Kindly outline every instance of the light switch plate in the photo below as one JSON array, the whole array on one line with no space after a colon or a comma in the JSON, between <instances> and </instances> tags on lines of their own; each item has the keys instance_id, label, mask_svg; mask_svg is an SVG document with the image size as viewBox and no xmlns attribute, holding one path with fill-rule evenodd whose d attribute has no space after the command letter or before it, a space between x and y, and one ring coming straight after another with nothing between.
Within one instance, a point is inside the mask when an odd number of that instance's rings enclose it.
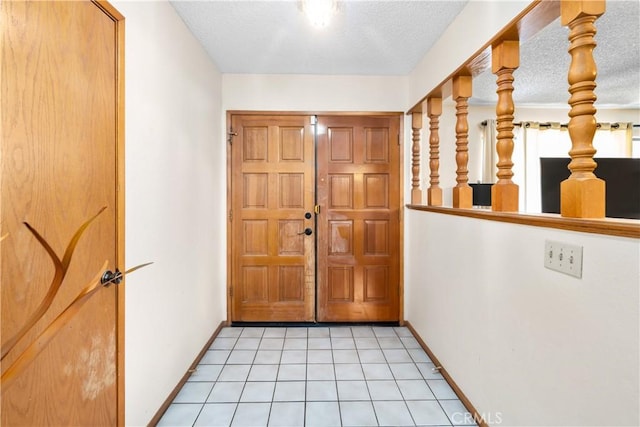
<instances>
[{"instance_id":1,"label":"light switch plate","mask_svg":"<svg viewBox=\"0 0 640 427\"><path fill-rule=\"evenodd\" d=\"M582 271L583 249L581 246L573 245L561 242L547 240L545 243L545 250L544 267L567 274L578 278L582 278Z\"/></svg>"}]
</instances>

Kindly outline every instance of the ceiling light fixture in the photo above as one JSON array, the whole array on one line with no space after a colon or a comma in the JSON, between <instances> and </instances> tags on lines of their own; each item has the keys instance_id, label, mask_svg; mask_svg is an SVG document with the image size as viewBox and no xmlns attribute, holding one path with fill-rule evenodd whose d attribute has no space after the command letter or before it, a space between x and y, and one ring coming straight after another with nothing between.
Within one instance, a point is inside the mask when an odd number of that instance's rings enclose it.
<instances>
[{"instance_id":1,"label":"ceiling light fixture","mask_svg":"<svg viewBox=\"0 0 640 427\"><path fill-rule=\"evenodd\" d=\"M331 17L336 13L338 8L336 0L302 0L302 9L310 22L314 27L323 28L329 25Z\"/></svg>"}]
</instances>

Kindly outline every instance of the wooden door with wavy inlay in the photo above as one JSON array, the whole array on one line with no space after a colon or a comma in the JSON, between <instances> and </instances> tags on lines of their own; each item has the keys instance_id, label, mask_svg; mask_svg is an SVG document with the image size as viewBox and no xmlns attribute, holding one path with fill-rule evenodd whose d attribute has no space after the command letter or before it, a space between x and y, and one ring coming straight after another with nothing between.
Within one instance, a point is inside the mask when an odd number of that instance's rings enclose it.
<instances>
[{"instance_id":1,"label":"wooden door with wavy inlay","mask_svg":"<svg viewBox=\"0 0 640 427\"><path fill-rule=\"evenodd\" d=\"M122 292L115 285L99 288L34 358L19 358L39 336L101 271L106 260L108 269L123 268L122 163L121 77L123 54L122 16L106 2L70 1L1 1L0 10L2 50L0 172L0 283L2 348L6 356L2 361L1 426L111 426L125 422L121 403L123 386L121 316ZM57 257L65 264L64 250L79 227L105 207L78 240L66 274L50 306L41 304L55 280L53 259L23 223L27 222L46 240ZM30 317L38 320L21 339L16 339ZM20 359L31 362L18 369ZM44 316L39 316L39 306L45 306Z\"/></svg>"},{"instance_id":2,"label":"wooden door with wavy inlay","mask_svg":"<svg viewBox=\"0 0 640 427\"><path fill-rule=\"evenodd\" d=\"M318 117L317 178L317 199L321 209L317 225L318 239L317 254L318 276L318 321L350 321L354 322L399 321L400 263L400 194L399 125L400 119L397 115L384 117L328 116Z\"/></svg>"},{"instance_id":3,"label":"wooden door with wavy inlay","mask_svg":"<svg viewBox=\"0 0 640 427\"><path fill-rule=\"evenodd\" d=\"M305 228L314 233L314 138L309 116L232 115L231 126L235 135L232 139L231 222L231 317L233 321L313 321L315 313L315 247L314 234L305 235Z\"/></svg>"}]
</instances>

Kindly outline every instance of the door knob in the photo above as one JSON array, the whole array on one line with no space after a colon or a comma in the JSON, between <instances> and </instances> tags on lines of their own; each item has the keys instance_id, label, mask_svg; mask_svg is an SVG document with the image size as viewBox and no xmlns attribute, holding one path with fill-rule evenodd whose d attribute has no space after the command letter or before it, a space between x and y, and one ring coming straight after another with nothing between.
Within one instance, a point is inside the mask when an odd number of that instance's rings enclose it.
<instances>
[{"instance_id":1,"label":"door knob","mask_svg":"<svg viewBox=\"0 0 640 427\"><path fill-rule=\"evenodd\" d=\"M115 272L108 270L104 272L101 278L101 284L107 286L111 284L118 284L122 281L122 277L123 277L122 273L116 268Z\"/></svg>"},{"instance_id":2,"label":"door knob","mask_svg":"<svg viewBox=\"0 0 640 427\"><path fill-rule=\"evenodd\" d=\"M308 236L312 234L313 232L314 231L310 228L306 228L305 230L299 233L298 234L298 235L302 235L303 234Z\"/></svg>"}]
</instances>

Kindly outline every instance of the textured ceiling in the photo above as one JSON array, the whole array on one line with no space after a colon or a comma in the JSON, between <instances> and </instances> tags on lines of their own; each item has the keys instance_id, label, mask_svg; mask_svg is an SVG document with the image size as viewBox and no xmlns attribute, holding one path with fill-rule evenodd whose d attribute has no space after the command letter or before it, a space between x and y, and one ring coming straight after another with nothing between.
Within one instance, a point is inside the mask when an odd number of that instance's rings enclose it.
<instances>
[{"instance_id":1,"label":"textured ceiling","mask_svg":"<svg viewBox=\"0 0 640 427\"><path fill-rule=\"evenodd\" d=\"M172 1L172 5L223 73L292 74L383 75L408 75L444 30L463 8L467 1L344 1L339 3L339 10L328 27L320 29L310 26L297 1Z\"/></svg>"},{"instance_id":2,"label":"textured ceiling","mask_svg":"<svg viewBox=\"0 0 640 427\"><path fill-rule=\"evenodd\" d=\"M222 73L278 74L365 75L408 75L465 5L467 1L401 0L351 0L339 2L340 10L327 28L317 29L310 26L301 11L299 2L278 0L244 1L215 0L203 1L175 0L171 3L195 37L199 40ZM596 21L598 46L594 52L598 68L597 107L610 106L640 108L640 1L607 1L607 12ZM568 105L567 75L570 59L567 40L568 30L557 20L521 47L520 68L515 72L514 99L518 105ZM488 70L474 79L472 104L496 104L495 77Z\"/></svg>"},{"instance_id":3,"label":"textured ceiling","mask_svg":"<svg viewBox=\"0 0 640 427\"><path fill-rule=\"evenodd\" d=\"M598 74L596 79L597 87L595 91L597 98L596 107L623 107L640 108L640 1L607 1L606 12L596 22L597 33L595 37L597 44L594 53ZM559 103L566 106L569 98L567 76L571 58L567 51L569 44L568 37L569 29L561 26L558 18L521 47L520 67L514 74L515 79L513 97L516 105L549 105ZM489 70L473 79L473 97L470 104L494 104L497 99L495 77Z\"/></svg>"}]
</instances>

